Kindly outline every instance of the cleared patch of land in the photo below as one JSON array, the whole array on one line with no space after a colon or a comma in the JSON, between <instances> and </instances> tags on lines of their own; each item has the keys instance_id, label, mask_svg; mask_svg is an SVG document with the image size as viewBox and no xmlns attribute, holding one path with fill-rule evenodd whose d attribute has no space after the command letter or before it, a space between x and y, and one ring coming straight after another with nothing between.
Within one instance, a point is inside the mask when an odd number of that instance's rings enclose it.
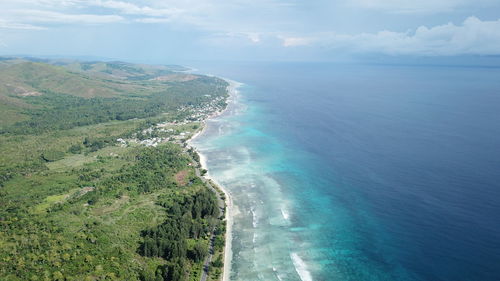
<instances>
[{"instance_id":1,"label":"cleared patch of land","mask_svg":"<svg viewBox=\"0 0 500 281\"><path fill-rule=\"evenodd\" d=\"M156 77L151 80L159 81L172 82L178 81L176 82L184 82L194 80L198 78L199 77L191 74L168 74L170 75L165 75Z\"/></svg>"},{"instance_id":2,"label":"cleared patch of land","mask_svg":"<svg viewBox=\"0 0 500 281\"><path fill-rule=\"evenodd\" d=\"M187 170L182 170L175 174L175 176L174 176L177 183L178 184L181 186L185 186L187 183L187 178L189 171Z\"/></svg>"}]
</instances>

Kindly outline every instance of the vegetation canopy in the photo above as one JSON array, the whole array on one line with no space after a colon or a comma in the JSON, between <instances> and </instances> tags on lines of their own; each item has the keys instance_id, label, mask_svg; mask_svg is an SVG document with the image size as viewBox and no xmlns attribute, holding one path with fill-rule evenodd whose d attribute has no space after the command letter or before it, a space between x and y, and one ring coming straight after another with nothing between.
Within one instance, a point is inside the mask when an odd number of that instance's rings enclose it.
<instances>
[{"instance_id":1,"label":"vegetation canopy","mask_svg":"<svg viewBox=\"0 0 500 281\"><path fill-rule=\"evenodd\" d=\"M209 253L211 239L223 240L224 225L216 196L196 174L197 156L192 150L186 151L180 138L186 129L199 130L199 123L192 122L193 114L203 109L213 110L224 106L227 83L217 78L176 72L184 68L176 66L151 66L112 62L43 61L33 59L3 58L0 63L0 207L0 280L200 280L204 259ZM169 124L169 129L153 130L158 123ZM159 140L154 146L141 144L152 139ZM217 247L214 256L221 256L223 248ZM211 274L208 280L217 280L218 276Z\"/></svg>"}]
</instances>

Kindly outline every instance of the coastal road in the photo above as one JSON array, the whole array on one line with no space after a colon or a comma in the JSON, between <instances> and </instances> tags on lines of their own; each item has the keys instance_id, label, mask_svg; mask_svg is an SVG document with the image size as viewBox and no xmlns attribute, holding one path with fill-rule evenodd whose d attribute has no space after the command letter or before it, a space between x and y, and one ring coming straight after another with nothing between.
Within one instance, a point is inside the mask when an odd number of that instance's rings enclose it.
<instances>
[{"instance_id":1,"label":"coastal road","mask_svg":"<svg viewBox=\"0 0 500 281\"><path fill-rule=\"evenodd\" d=\"M208 273L210 264L213 256L214 250L214 246L215 236L212 230L212 233L210 239L209 254L206 258L204 262L202 272L201 281L206 281L208 277Z\"/></svg>"},{"instance_id":2,"label":"coastal road","mask_svg":"<svg viewBox=\"0 0 500 281\"><path fill-rule=\"evenodd\" d=\"M215 229L213 229L210 238L209 253L207 257L205 259L203 266L201 278L200 280L202 281L206 281L208 277L208 272L210 264L211 263L214 252L214 245L215 237L214 233ZM204 183L208 186L211 191L215 193L217 198L219 209L220 207L220 213L224 215L225 207L225 203L223 199L221 198L220 194L205 177L201 176L201 173L200 168L196 167L195 169L195 173L197 177L199 177L202 181Z\"/></svg>"}]
</instances>

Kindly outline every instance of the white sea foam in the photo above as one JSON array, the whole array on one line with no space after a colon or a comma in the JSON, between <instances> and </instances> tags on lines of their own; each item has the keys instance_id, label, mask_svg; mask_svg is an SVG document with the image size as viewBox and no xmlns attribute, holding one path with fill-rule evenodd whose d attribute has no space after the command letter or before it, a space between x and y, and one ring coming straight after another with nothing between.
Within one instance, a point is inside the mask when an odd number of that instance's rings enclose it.
<instances>
[{"instance_id":1,"label":"white sea foam","mask_svg":"<svg viewBox=\"0 0 500 281\"><path fill-rule=\"evenodd\" d=\"M307 269L307 265L300 257L297 253L291 253L290 256L293 262L296 271L302 281L311 281L313 280L311 274Z\"/></svg>"},{"instance_id":2,"label":"white sea foam","mask_svg":"<svg viewBox=\"0 0 500 281\"><path fill-rule=\"evenodd\" d=\"M219 126L218 129L218 135L220 136L224 134L223 126Z\"/></svg>"},{"instance_id":3,"label":"white sea foam","mask_svg":"<svg viewBox=\"0 0 500 281\"><path fill-rule=\"evenodd\" d=\"M281 213L283 217L285 220L289 220L290 215L289 214L287 210L283 208L281 208Z\"/></svg>"},{"instance_id":4,"label":"white sea foam","mask_svg":"<svg viewBox=\"0 0 500 281\"><path fill-rule=\"evenodd\" d=\"M258 219L256 214L255 209L253 206L250 210L252 214L252 223L254 228L256 228L258 223Z\"/></svg>"},{"instance_id":5,"label":"white sea foam","mask_svg":"<svg viewBox=\"0 0 500 281\"><path fill-rule=\"evenodd\" d=\"M279 274L276 268L277 267L273 267L273 272L274 272L276 277L277 277L279 281L282 281L282 279Z\"/></svg>"}]
</instances>

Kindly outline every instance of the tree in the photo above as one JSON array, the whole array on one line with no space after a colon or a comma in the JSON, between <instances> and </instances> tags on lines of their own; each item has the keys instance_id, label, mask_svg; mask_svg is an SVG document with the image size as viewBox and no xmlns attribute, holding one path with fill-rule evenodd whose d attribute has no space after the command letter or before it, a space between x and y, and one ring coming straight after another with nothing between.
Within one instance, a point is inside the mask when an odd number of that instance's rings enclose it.
<instances>
[{"instance_id":1,"label":"tree","mask_svg":"<svg viewBox=\"0 0 500 281\"><path fill-rule=\"evenodd\" d=\"M216 260L211 263L213 267L220 268L223 266L222 256L220 254L219 256Z\"/></svg>"},{"instance_id":2,"label":"tree","mask_svg":"<svg viewBox=\"0 0 500 281\"><path fill-rule=\"evenodd\" d=\"M208 254L208 248L206 244L201 241L198 241L190 252L189 257L195 262L199 262L203 260Z\"/></svg>"},{"instance_id":3,"label":"tree","mask_svg":"<svg viewBox=\"0 0 500 281\"><path fill-rule=\"evenodd\" d=\"M53 273L53 279L57 281L64 281L64 277L62 273L59 271L57 271Z\"/></svg>"},{"instance_id":4,"label":"tree","mask_svg":"<svg viewBox=\"0 0 500 281\"><path fill-rule=\"evenodd\" d=\"M183 259L175 259L168 267L168 272L167 276L166 281L185 281L186 279L186 273L184 269L185 267L186 269L185 263Z\"/></svg>"},{"instance_id":5,"label":"tree","mask_svg":"<svg viewBox=\"0 0 500 281\"><path fill-rule=\"evenodd\" d=\"M74 154L78 154L82 152L82 146L79 144L75 144L71 146L70 147L68 150L69 152Z\"/></svg>"}]
</instances>

